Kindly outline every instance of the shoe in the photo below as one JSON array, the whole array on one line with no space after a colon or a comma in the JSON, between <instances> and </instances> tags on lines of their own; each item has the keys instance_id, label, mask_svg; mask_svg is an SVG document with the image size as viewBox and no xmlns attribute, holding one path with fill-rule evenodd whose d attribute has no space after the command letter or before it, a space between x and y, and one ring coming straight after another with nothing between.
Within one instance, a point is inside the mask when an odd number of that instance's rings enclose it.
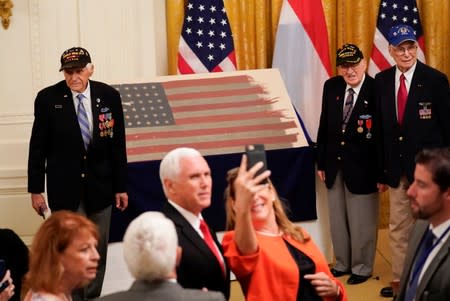
<instances>
[{"instance_id":1,"label":"shoe","mask_svg":"<svg viewBox=\"0 0 450 301\"><path fill-rule=\"evenodd\" d=\"M340 277L346 275L351 273L348 271L339 271L333 268L330 269L330 270L333 276L336 277Z\"/></svg>"},{"instance_id":2,"label":"shoe","mask_svg":"<svg viewBox=\"0 0 450 301\"><path fill-rule=\"evenodd\" d=\"M389 286L382 288L380 291L380 295L383 297L389 298L394 296L393 288L390 286Z\"/></svg>"},{"instance_id":3,"label":"shoe","mask_svg":"<svg viewBox=\"0 0 450 301\"><path fill-rule=\"evenodd\" d=\"M347 281L347 284L354 285L362 283L368 280L371 276L363 276L355 274L351 274Z\"/></svg>"}]
</instances>

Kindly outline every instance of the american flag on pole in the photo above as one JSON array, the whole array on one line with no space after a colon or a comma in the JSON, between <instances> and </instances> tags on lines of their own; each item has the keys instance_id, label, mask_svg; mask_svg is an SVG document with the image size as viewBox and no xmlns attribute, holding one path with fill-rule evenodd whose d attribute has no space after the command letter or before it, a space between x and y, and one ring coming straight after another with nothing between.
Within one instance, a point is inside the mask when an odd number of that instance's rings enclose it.
<instances>
[{"instance_id":1,"label":"american flag on pole","mask_svg":"<svg viewBox=\"0 0 450 301\"><path fill-rule=\"evenodd\" d=\"M232 71L236 70L236 60L231 30L224 5L223 0L189 0L186 4L182 32L180 37L178 53L178 74L184 74L201 73L227 71Z\"/></svg>"},{"instance_id":2,"label":"american flag on pole","mask_svg":"<svg viewBox=\"0 0 450 301\"><path fill-rule=\"evenodd\" d=\"M374 43L368 70L369 75L374 76L375 74L388 68L395 64L395 62L389 54L388 49L389 44L387 39L389 31L392 26L400 25L402 24L411 26L414 30L419 45L418 52L418 59L425 63L424 48L424 37L418 9L415 0L382 0L380 4L374 39Z\"/></svg>"},{"instance_id":3,"label":"american flag on pole","mask_svg":"<svg viewBox=\"0 0 450 301\"><path fill-rule=\"evenodd\" d=\"M245 144L264 143L267 149L278 149L305 146L306 141L297 120L288 96L280 94L276 96L269 93L267 86L253 77L242 72L233 72L220 77L209 74L203 77L197 76L182 76L162 77L166 81L115 85L122 98L126 130L127 152L129 162L159 160L169 151L177 147L186 146L197 148L203 155L237 153L242 152ZM262 74L267 81L278 82L269 76L277 72L279 85L283 85L277 70L254 70L252 74Z\"/></svg>"},{"instance_id":4,"label":"american flag on pole","mask_svg":"<svg viewBox=\"0 0 450 301\"><path fill-rule=\"evenodd\" d=\"M330 60L327 28L321 0L285 0L283 3L277 32L272 66L279 69L288 91L293 104L301 119L302 124L311 142L316 140L321 110L322 90L324 82L331 76L332 70Z\"/></svg>"}]
</instances>

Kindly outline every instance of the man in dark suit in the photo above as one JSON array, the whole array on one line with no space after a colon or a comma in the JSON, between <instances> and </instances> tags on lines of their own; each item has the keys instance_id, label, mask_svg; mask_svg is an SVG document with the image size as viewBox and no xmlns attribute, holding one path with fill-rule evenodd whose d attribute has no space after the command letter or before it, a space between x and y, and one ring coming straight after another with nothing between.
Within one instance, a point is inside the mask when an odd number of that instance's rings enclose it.
<instances>
[{"instance_id":1,"label":"man in dark suit","mask_svg":"<svg viewBox=\"0 0 450 301\"><path fill-rule=\"evenodd\" d=\"M408 186L413 181L414 163L414 156L423 148L441 147L450 145L450 98L448 92L449 83L447 77L442 73L428 66L417 60L417 53L418 45L412 27L405 25L400 25L392 27L389 34L389 53L397 65L377 74L375 78L375 88L377 112L379 119L380 132L378 144L380 148L379 155L379 181L389 186L390 211L389 234L392 259L392 271L393 275L391 286L382 289L381 295L388 297L393 296L398 288L410 233L414 220L412 216L406 191Z\"/></svg>"},{"instance_id":2,"label":"man in dark suit","mask_svg":"<svg viewBox=\"0 0 450 301\"><path fill-rule=\"evenodd\" d=\"M122 211L127 207L128 201L126 190L126 175L127 161L126 157L124 121L120 95L115 89L103 83L90 80L94 68L88 51L80 46L65 50L61 57L61 67L65 80L39 91L35 101L35 117L30 141L28 167L28 190L31 194L32 205L38 214L45 216L52 210L71 210L84 214L98 225L100 233L98 249L101 257L96 278L86 291L80 294L84 298L92 298L100 296L104 274L112 204ZM48 207L43 195L46 174Z\"/></svg>"},{"instance_id":3,"label":"man in dark suit","mask_svg":"<svg viewBox=\"0 0 450 301\"><path fill-rule=\"evenodd\" d=\"M160 166L160 177L164 192L168 200L162 209L163 213L174 222L178 236L179 243L183 252L181 261L177 268L178 282L185 288L207 289L222 292L228 300L230 287L229 278L229 270L225 262L221 245L218 241L214 232L209 229L204 222L201 211L211 205L211 191L212 185L211 172L207 162L197 150L190 148L178 148L169 152L163 159Z\"/></svg>"},{"instance_id":4,"label":"man in dark suit","mask_svg":"<svg viewBox=\"0 0 450 301\"><path fill-rule=\"evenodd\" d=\"M159 212L145 212L132 221L129 225L124 236L123 243L123 250L124 258L130 272L135 279L129 290L112 294L98 299L104 301L153 300L157 301L174 300L195 301L199 300L204 301L225 301L224 296L219 292L205 291L193 289L185 289L177 283L176 264L181 258L182 251L178 244L177 234L173 222L169 219Z\"/></svg>"},{"instance_id":5,"label":"man in dark suit","mask_svg":"<svg viewBox=\"0 0 450 301\"><path fill-rule=\"evenodd\" d=\"M406 192L410 200L410 206L413 217L417 219L412 231L406 256L404 268L401 279L400 291L397 300L408 301L417 301L428 300L443 301L450 300L450 279L449 275L450 267L450 148L423 149L416 157L416 165L414 175L414 181Z\"/></svg>"},{"instance_id":6,"label":"man in dark suit","mask_svg":"<svg viewBox=\"0 0 450 301\"><path fill-rule=\"evenodd\" d=\"M324 85L323 92L322 109L317 140L317 155L318 175L328 189L328 200L330 215L331 234L336 261L336 265L331 270L334 276L338 277L346 274L351 274L347 281L348 284L358 284L366 281L372 274L376 248L377 234L378 202L376 168L376 154L374 126L376 121L374 117L375 106L373 100L373 79L365 74L367 65L362 53L358 47L352 44L347 44L337 51L336 64L339 75L327 80Z\"/></svg>"}]
</instances>

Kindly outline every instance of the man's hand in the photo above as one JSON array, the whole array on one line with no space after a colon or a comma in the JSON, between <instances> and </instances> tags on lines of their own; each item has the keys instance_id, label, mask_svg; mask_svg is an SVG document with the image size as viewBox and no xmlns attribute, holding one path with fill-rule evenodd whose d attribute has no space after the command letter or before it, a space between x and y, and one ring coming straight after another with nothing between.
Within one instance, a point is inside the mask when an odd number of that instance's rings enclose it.
<instances>
[{"instance_id":1,"label":"man's hand","mask_svg":"<svg viewBox=\"0 0 450 301\"><path fill-rule=\"evenodd\" d=\"M44 196L41 194L43 193L33 193L31 194L32 206L37 213L42 216L43 213L47 208L46 202Z\"/></svg>"},{"instance_id":2,"label":"man's hand","mask_svg":"<svg viewBox=\"0 0 450 301\"><path fill-rule=\"evenodd\" d=\"M126 192L122 192L124 193L117 193L115 194L116 208L122 211L124 211L128 206L128 196Z\"/></svg>"},{"instance_id":3,"label":"man's hand","mask_svg":"<svg viewBox=\"0 0 450 301\"><path fill-rule=\"evenodd\" d=\"M325 182L325 171L322 170L318 170L317 173L319 177L322 182Z\"/></svg>"}]
</instances>

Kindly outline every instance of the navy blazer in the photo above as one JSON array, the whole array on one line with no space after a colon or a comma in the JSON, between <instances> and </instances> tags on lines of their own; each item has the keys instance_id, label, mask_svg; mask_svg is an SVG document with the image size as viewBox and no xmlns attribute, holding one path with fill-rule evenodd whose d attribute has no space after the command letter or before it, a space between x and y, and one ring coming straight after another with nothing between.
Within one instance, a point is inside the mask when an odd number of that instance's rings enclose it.
<instances>
[{"instance_id":1,"label":"navy blazer","mask_svg":"<svg viewBox=\"0 0 450 301\"><path fill-rule=\"evenodd\" d=\"M431 300L436 301L445 301L450 300L450 279L449 275L450 267L450 236L443 244L441 248L432 261L424 273L417 289L415 301L422 301ZM408 283L407 283L411 276L411 272L420 243L429 226L429 222L422 220L417 220L410 237L408 248L406 255L404 268L401 281L399 294L396 300L404 300L406 290Z\"/></svg>"},{"instance_id":2,"label":"navy blazer","mask_svg":"<svg viewBox=\"0 0 450 301\"><path fill-rule=\"evenodd\" d=\"M446 75L418 61L409 90L402 126L398 124L396 114L395 66L377 74L375 78L375 98L377 109L377 115L380 119L379 126L380 134L378 144L380 148L379 155L379 181L393 187L398 187L401 176L406 176L409 182L412 183L415 165L415 156L421 149L450 146L450 106L449 83Z\"/></svg>"},{"instance_id":3,"label":"navy blazer","mask_svg":"<svg viewBox=\"0 0 450 301\"><path fill-rule=\"evenodd\" d=\"M84 147L71 92L64 80L40 91L35 100L35 115L29 148L28 175L28 193L44 193L45 173L47 177L47 192L49 205L52 210L66 209L76 211L83 198L88 212L94 212L105 208L115 202L114 193L126 192L126 170L127 166L125 140L124 120L120 94L113 88L101 82L90 81L91 106L93 118L93 135L87 152Z\"/></svg>"},{"instance_id":4,"label":"navy blazer","mask_svg":"<svg viewBox=\"0 0 450 301\"><path fill-rule=\"evenodd\" d=\"M325 82L323 90L322 109L317 140L317 160L318 170L325 170L325 186L329 189L333 186L338 170L342 171L344 180L349 191L356 194L366 194L376 192L376 174L377 168L376 164L375 127L376 119L374 115L375 109L373 97L373 78L366 75L360 90L344 132L342 128L344 99L346 90L346 83L342 75L331 78Z\"/></svg>"},{"instance_id":5,"label":"navy blazer","mask_svg":"<svg viewBox=\"0 0 450 301\"><path fill-rule=\"evenodd\" d=\"M222 292L228 301L230 294L230 275L228 267L225 262L226 270L226 277L224 277L220 264L214 254L209 248L202 238L189 223L170 203L166 202L161 211L170 219L174 222L178 237L179 245L182 249L182 257L177 269L177 281L185 288L190 288L201 289L205 287L209 290ZM214 241L223 255L223 251L221 245L218 241L215 232L211 231Z\"/></svg>"}]
</instances>

